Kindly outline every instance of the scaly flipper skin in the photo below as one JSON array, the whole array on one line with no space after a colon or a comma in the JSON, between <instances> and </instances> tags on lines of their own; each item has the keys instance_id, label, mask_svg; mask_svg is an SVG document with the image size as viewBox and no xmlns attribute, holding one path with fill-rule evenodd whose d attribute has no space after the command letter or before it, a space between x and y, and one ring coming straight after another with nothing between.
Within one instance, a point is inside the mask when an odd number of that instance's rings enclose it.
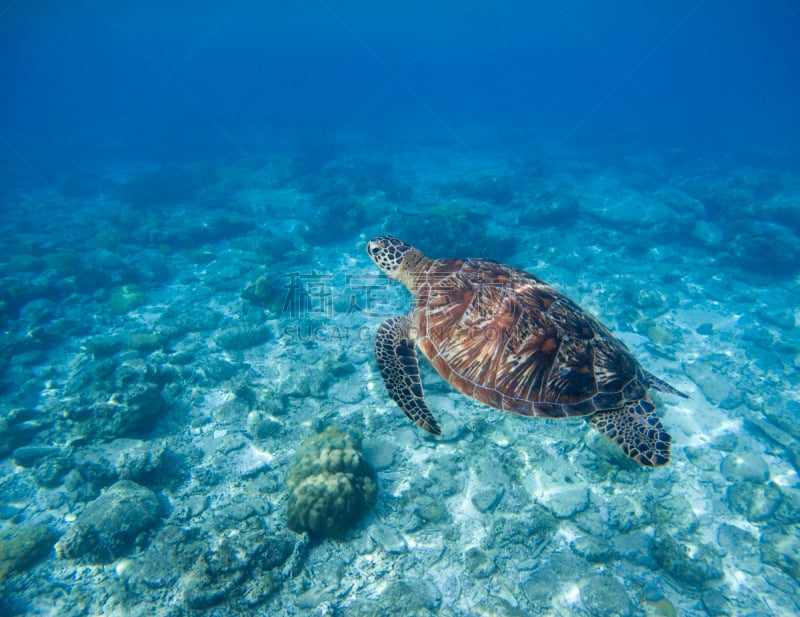
<instances>
[{"instance_id":1,"label":"scaly flipper skin","mask_svg":"<svg viewBox=\"0 0 800 617\"><path fill-rule=\"evenodd\" d=\"M644 376L646 381L646 385L651 388L687 399L689 398L688 395L678 390L663 380L657 377L648 371L644 371Z\"/></svg>"},{"instance_id":2,"label":"scaly flipper skin","mask_svg":"<svg viewBox=\"0 0 800 617\"><path fill-rule=\"evenodd\" d=\"M598 412L589 419L591 426L605 435L621 447L624 453L642 465L650 467L662 466L669 462L671 437L664 429L655 413L655 405L646 397L640 401L626 405L624 409Z\"/></svg>"},{"instance_id":3,"label":"scaly flipper skin","mask_svg":"<svg viewBox=\"0 0 800 617\"><path fill-rule=\"evenodd\" d=\"M426 405L420 376L415 344L411 334L411 316L406 316L388 319L378 329L375 341L375 350L377 362L387 390L391 397L411 420L428 432L437 436L441 435L440 426Z\"/></svg>"}]
</instances>

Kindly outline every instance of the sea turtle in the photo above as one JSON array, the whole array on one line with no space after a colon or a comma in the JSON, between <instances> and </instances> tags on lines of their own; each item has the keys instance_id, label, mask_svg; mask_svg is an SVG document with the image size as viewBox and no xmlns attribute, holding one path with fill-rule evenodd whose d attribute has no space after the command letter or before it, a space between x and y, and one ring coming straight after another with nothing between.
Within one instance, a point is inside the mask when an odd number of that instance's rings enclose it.
<instances>
[{"instance_id":1,"label":"sea turtle","mask_svg":"<svg viewBox=\"0 0 800 617\"><path fill-rule=\"evenodd\" d=\"M389 394L413 422L433 435L441 435L441 428L425 402L416 352L416 344L444 379L460 392L494 408L523 415L553 418L580 416L620 446L625 454L644 466L660 466L669 462L671 437L663 428L647 391L651 388L686 397L674 388L643 369L627 348L599 321L561 293L528 272L483 259L428 259L421 251L392 236L383 235L370 240L366 249L373 262L389 277L404 284L414 296L417 306L407 315L388 319L378 329L375 341L376 359Z\"/></svg>"}]
</instances>

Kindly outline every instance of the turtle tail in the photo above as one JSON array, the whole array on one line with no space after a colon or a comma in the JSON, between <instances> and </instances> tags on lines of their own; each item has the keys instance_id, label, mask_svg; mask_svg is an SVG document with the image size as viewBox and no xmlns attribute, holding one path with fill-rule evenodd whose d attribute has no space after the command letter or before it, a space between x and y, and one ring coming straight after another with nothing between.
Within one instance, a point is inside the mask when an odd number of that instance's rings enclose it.
<instances>
[{"instance_id":1,"label":"turtle tail","mask_svg":"<svg viewBox=\"0 0 800 617\"><path fill-rule=\"evenodd\" d=\"M666 432L655 413L655 405L647 397L639 401L628 403L623 409L598 412L589 419L591 426L618 444L625 454L644 466L655 467L667 464L670 459L671 436Z\"/></svg>"}]
</instances>

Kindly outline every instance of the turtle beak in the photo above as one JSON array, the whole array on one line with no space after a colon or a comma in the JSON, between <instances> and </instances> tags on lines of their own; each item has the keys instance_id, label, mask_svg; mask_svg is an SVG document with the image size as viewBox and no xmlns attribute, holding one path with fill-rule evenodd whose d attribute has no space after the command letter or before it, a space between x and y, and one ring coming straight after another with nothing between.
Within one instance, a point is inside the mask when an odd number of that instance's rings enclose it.
<instances>
[{"instance_id":1,"label":"turtle beak","mask_svg":"<svg viewBox=\"0 0 800 617\"><path fill-rule=\"evenodd\" d=\"M379 241L377 239L373 239L367 243L366 250L368 254L373 261L377 263L377 257L381 250L381 246Z\"/></svg>"}]
</instances>

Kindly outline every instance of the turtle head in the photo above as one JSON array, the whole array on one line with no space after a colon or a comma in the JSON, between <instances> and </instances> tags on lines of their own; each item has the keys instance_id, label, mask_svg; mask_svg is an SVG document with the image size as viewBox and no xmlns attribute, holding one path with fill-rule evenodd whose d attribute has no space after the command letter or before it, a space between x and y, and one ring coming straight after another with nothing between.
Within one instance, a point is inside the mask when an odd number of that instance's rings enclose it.
<instances>
[{"instance_id":1,"label":"turtle head","mask_svg":"<svg viewBox=\"0 0 800 617\"><path fill-rule=\"evenodd\" d=\"M415 250L411 246L392 236L386 235L382 235L370 240L367 244L367 252L374 263L386 274L391 278L396 279L398 271L402 265L407 252Z\"/></svg>"}]
</instances>

